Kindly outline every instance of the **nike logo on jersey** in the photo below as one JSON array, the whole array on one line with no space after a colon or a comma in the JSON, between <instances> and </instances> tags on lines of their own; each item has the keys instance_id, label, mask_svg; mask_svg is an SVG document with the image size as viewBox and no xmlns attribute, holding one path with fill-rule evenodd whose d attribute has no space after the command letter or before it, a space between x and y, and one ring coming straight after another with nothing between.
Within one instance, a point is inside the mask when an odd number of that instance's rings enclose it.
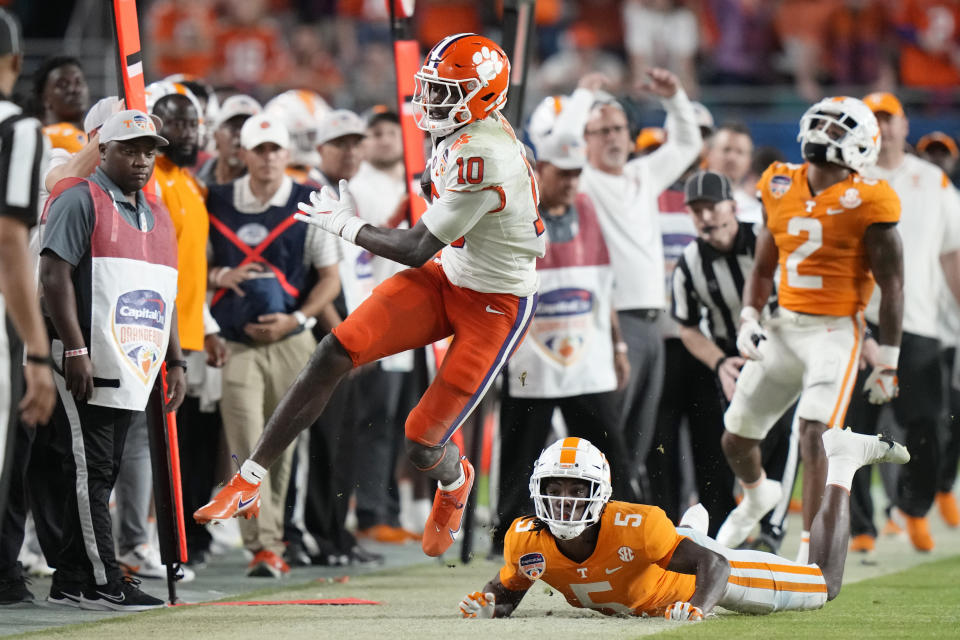
<instances>
[{"instance_id":1,"label":"nike logo on jersey","mask_svg":"<svg viewBox=\"0 0 960 640\"><path fill-rule=\"evenodd\" d=\"M116 603L123 603L125 599L125 595L122 591L119 596L115 596L110 594L106 594L97 590L96 593L103 598L111 602Z\"/></svg>"},{"instance_id":2,"label":"nike logo on jersey","mask_svg":"<svg viewBox=\"0 0 960 640\"><path fill-rule=\"evenodd\" d=\"M616 572L623 568L623 566L622 565L612 569L605 569L606 574L608 575Z\"/></svg>"},{"instance_id":3,"label":"nike logo on jersey","mask_svg":"<svg viewBox=\"0 0 960 640\"><path fill-rule=\"evenodd\" d=\"M489 313L497 314L502 315L506 315L506 313L492 308L490 305L487 305L485 310Z\"/></svg>"},{"instance_id":4,"label":"nike logo on jersey","mask_svg":"<svg viewBox=\"0 0 960 640\"><path fill-rule=\"evenodd\" d=\"M242 498L238 498L238 509L242 509L246 507L255 501L258 496L256 494L247 501L243 501Z\"/></svg>"},{"instance_id":5,"label":"nike logo on jersey","mask_svg":"<svg viewBox=\"0 0 960 640\"><path fill-rule=\"evenodd\" d=\"M847 210L843 208L828 208L826 211L828 215L836 215L842 213L843 213Z\"/></svg>"}]
</instances>

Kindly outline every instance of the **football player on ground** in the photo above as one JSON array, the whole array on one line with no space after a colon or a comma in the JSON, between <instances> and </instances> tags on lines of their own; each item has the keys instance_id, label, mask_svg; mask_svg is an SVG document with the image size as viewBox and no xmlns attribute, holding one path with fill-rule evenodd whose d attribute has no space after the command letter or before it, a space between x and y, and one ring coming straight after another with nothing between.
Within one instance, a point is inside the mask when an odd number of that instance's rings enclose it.
<instances>
[{"instance_id":1,"label":"football player on ground","mask_svg":"<svg viewBox=\"0 0 960 640\"><path fill-rule=\"evenodd\" d=\"M499 113L506 100L510 65L501 47L483 36L466 33L447 36L430 51L417 77L413 106L419 127L431 133L435 149L429 167L432 204L412 229L381 228L359 219L346 181L341 181L339 201L327 187L312 195L310 204L301 203L299 218L379 255L412 267L387 279L322 342L269 421L258 444L226 488L193 515L200 522L257 514L259 484L267 469L298 434L319 416L340 379L354 367L453 335L453 340L434 381L405 421L406 451L415 466L439 484L421 543L426 554L439 557L455 540L474 479L474 469L449 439L473 411L527 331L535 309L538 284L535 261L544 254L544 225L537 212L537 183L510 125Z\"/></svg>"},{"instance_id":2,"label":"football player on ground","mask_svg":"<svg viewBox=\"0 0 960 640\"><path fill-rule=\"evenodd\" d=\"M860 172L876 163L881 135L876 117L862 101L847 97L826 98L808 109L801 120L798 138L805 161L802 165L774 162L757 182L765 223L758 235L754 267L745 285L737 348L749 360L742 370L725 421L722 448L743 489L744 498L717 532L717 542L734 548L744 541L756 523L780 500L781 484L766 478L761 462L760 443L777 420L798 399L800 450L803 463L803 535L798 561L805 562L809 534L820 505L827 469L821 437L826 429L844 426L844 417L854 386L864 334L863 312L876 280L883 293L879 316L880 356L864 387L873 403L887 402L897 394L897 366L903 310L903 267L900 237L896 228L900 215L900 201L886 181L862 178ZM777 266L780 272L778 311L761 325L761 311L769 298Z\"/></svg>"},{"instance_id":3,"label":"football player on ground","mask_svg":"<svg viewBox=\"0 0 960 640\"><path fill-rule=\"evenodd\" d=\"M848 429L831 429L821 435L829 465L824 497L812 531L810 550L811 564L800 564L763 551L727 549L705 534L707 514L700 504L688 511L677 529L659 507L609 500L612 491L609 466L603 453L583 438L565 438L545 449L535 464L529 487L537 515L515 519L505 539L504 565L483 590L465 596L459 607L464 618L508 617L539 578L563 594L570 605L607 614L662 616L675 621L699 621L716 606L738 612L759 614L777 611L818 609L840 592L849 535L849 490L854 472L862 465L878 462L905 463L910 457L904 446L882 438L854 433Z\"/></svg>"}]
</instances>

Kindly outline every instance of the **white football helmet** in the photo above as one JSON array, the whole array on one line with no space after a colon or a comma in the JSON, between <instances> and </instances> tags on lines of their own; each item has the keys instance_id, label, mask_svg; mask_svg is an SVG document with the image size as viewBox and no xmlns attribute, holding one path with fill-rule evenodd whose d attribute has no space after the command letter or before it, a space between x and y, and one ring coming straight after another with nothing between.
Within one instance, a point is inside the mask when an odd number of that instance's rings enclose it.
<instances>
[{"instance_id":1,"label":"white football helmet","mask_svg":"<svg viewBox=\"0 0 960 640\"><path fill-rule=\"evenodd\" d=\"M317 93L307 90L289 90L276 96L265 104L264 112L272 117L277 117L283 122L290 134L292 145L290 152L290 164L312 167L319 167L320 157L316 147L318 123L331 109L328 103Z\"/></svg>"},{"instance_id":2,"label":"white football helmet","mask_svg":"<svg viewBox=\"0 0 960 640\"><path fill-rule=\"evenodd\" d=\"M860 172L876 163L880 147L880 129L873 112L859 99L843 96L826 98L810 107L800 120L800 129L797 139L801 144L803 158L813 162L830 162Z\"/></svg>"},{"instance_id":3,"label":"white football helmet","mask_svg":"<svg viewBox=\"0 0 960 640\"><path fill-rule=\"evenodd\" d=\"M529 486L537 517L545 522L553 535L564 540L570 540L580 535L587 527L598 521L605 505L611 497L612 489L609 463L602 452L588 441L582 438L571 437L557 441L545 449L535 463ZM588 497L573 497L551 496L546 494L545 481L553 478L571 478L586 481L589 485Z\"/></svg>"}]
</instances>

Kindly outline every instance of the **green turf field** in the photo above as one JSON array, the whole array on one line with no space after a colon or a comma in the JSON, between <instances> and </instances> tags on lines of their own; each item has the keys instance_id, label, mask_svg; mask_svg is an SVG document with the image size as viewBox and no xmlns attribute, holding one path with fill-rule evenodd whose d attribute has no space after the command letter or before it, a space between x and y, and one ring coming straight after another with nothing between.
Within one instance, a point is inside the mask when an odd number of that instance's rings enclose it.
<instances>
[{"instance_id":1,"label":"green turf field","mask_svg":"<svg viewBox=\"0 0 960 640\"><path fill-rule=\"evenodd\" d=\"M181 638L235 639L240 638L383 638L400 639L529 637L542 634L543 639L576 638L631 638L658 633L663 637L746 638L957 638L960 634L960 555L846 586L838 599L819 611L754 617L722 613L698 624L668 622L657 619L606 618L590 611L573 609L544 585L534 587L512 620L461 620L456 615L460 595L480 587L498 568L486 560L466 566L448 566L432 563L355 577L345 584L322 582L245 594L243 598L278 599L353 597L376 600L384 604L373 606L188 607L155 611L27 634L19 637L84 639Z\"/></svg>"}]
</instances>

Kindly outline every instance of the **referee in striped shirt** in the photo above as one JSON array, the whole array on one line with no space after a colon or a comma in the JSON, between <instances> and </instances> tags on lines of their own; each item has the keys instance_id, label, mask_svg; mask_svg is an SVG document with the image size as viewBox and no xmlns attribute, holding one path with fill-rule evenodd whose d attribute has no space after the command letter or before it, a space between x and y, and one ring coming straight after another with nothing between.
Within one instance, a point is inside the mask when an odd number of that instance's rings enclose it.
<instances>
[{"instance_id":1,"label":"referee in striped shirt","mask_svg":"<svg viewBox=\"0 0 960 640\"><path fill-rule=\"evenodd\" d=\"M698 237L684 248L672 276L672 316L681 325L680 338L690 355L685 377L689 382L687 398L697 404L696 410L688 412L694 452L698 491L714 526L719 526L732 506L733 475L728 465L714 463L718 456L723 457L720 441L723 429L722 417L731 397L744 360L737 352L736 342L744 281L753 266L756 237L752 224L738 221L731 182L725 175L704 170L692 176L685 183L685 205L692 218ZM764 443L764 465L770 477L785 479L785 486L792 487L797 461L796 440L790 438L792 409L778 423ZM788 489L783 505L778 505L762 522L759 542L764 550L779 551L790 493ZM771 296L770 311L777 305Z\"/></svg>"},{"instance_id":2,"label":"referee in striped shirt","mask_svg":"<svg viewBox=\"0 0 960 640\"><path fill-rule=\"evenodd\" d=\"M56 403L47 336L37 300L33 261L28 252L28 230L36 224L40 166L46 149L38 120L24 116L20 108L7 98L13 89L22 67L23 53L21 31L16 17L0 8L0 294L0 442L0 516L6 513L6 501L15 432L8 433L11 410L10 354L3 316L4 301L10 318L26 348L26 363L23 370L26 384L25 394L19 405L22 421L30 426L47 422Z\"/></svg>"}]
</instances>

